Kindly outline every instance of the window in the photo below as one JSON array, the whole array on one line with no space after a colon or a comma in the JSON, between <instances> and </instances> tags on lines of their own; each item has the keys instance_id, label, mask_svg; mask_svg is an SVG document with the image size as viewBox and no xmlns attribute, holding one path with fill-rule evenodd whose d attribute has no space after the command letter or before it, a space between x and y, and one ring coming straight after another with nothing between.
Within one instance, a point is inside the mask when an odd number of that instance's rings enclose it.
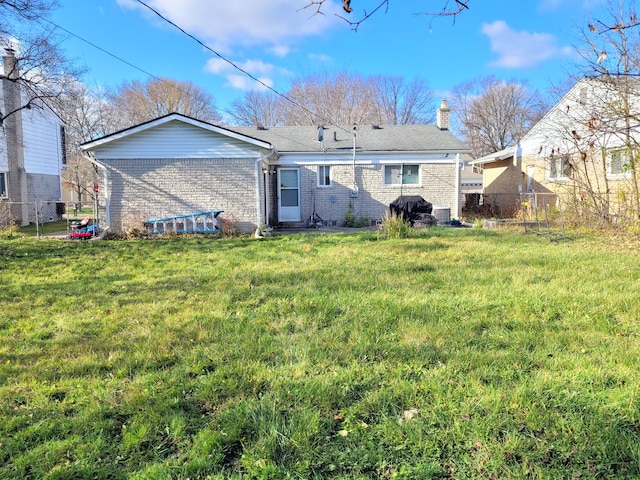
<instances>
[{"instance_id":1,"label":"window","mask_svg":"<svg viewBox=\"0 0 640 480\"><path fill-rule=\"evenodd\" d=\"M419 185L419 165L415 164L416 165L388 165L384 167L384 185Z\"/></svg>"},{"instance_id":2,"label":"window","mask_svg":"<svg viewBox=\"0 0 640 480\"><path fill-rule=\"evenodd\" d=\"M61 153L62 165L65 166L67 165L66 138L66 135L65 128L66 127L62 126L60 128L60 133Z\"/></svg>"},{"instance_id":3,"label":"window","mask_svg":"<svg viewBox=\"0 0 640 480\"><path fill-rule=\"evenodd\" d=\"M607 175L610 177L621 177L626 176L629 170L630 160L628 151L624 149L610 151L607 160Z\"/></svg>"},{"instance_id":4,"label":"window","mask_svg":"<svg viewBox=\"0 0 640 480\"><path fill-rule=\"evenodd\" d=\"M555 156L548 159L548 168L547 172L549 180L567 180L570 178L571 170L570 158L569 155L563 155L559 156Z\"/></svg>"},{"instance_id":5,"label":"window","mask_svg":"<svg viewBox=\"0 0 640 480\"><path fill-rule=\"evenodd\" d=\"M327 165L322 165L318 167L318 186L326 187L331 186L331 167Z\"/></svg>"},{"instance_id":6,"label":"window","mask_svg":"<svg viewBox=\"0 0 640 480\"><path fill-rule=\"evenodd\" d=\"M5 197L7 197L6 180L6 175L4 172L0 172L0 198Z\"/></svg>"}]
</instances>

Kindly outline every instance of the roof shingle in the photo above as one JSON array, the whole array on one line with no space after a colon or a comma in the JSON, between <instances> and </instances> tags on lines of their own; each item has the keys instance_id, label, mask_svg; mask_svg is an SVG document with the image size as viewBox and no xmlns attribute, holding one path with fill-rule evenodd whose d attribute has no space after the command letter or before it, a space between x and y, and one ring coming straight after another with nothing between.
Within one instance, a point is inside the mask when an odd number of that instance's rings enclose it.
<instances>
[{"instance_id":1,"label":"roof shingle","mask_svg":"<svg viewBox=\"0 0 640 480\"><path fill-rule=\"evenodd\" d=\"M358 126L356 133L356 146L359 151L379 152L396 151L414 152L423 151L447 151L465 153L469 151L468 147L447 130L442 130L434 125L387 125L383 126ZM342 151L353 148L353 136L351 127L337 127L333 126L324 128L323 141L318 141L318 127L312 126L293 126L271 127L267 129L259 129L255 127L235 127L229 127L238 133L271 143L278 152L307 152L328 151Z\"/></svg>"}]
</instances>

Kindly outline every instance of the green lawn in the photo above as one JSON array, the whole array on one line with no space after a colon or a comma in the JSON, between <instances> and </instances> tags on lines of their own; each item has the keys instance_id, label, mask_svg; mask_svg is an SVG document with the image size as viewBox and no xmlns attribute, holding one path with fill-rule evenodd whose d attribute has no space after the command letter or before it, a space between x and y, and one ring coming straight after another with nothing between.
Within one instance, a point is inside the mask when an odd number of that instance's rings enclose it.
<instances>
[{"instance_id":1,"label":"green lawn","mask_svg":"<svg viewBox=\"0 0 640 480\"><path fill-rule=\"evenodd\" d=\"M521 232L434 228L407 239L379 240L374 231L349 234L304 234L267 238L212 238L87 242L0 238L0 479L112 479L333 478L337 479L516 478L639 478L640 470L640 255L593 237L555 243Z\"/></svg>"}]
</instances>

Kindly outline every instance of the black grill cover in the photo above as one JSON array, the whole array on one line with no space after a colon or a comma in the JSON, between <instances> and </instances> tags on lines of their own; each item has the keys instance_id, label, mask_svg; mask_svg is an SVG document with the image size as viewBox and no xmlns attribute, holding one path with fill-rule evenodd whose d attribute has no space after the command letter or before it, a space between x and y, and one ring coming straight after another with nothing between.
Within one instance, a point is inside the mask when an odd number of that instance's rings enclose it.
<instances>
[{"instance_id":1,"label":"black grill cover","mask_svg":"<svg viewBox=\"0 0 640 480\"><path fill-rule=\"evenodd\" d=\"M394 200L389 206L391 213L401 217L412 224L421 218L421 214L431 214L433 205L420 196L415 196L401 196Z\"/></svg>"}]
</instances>

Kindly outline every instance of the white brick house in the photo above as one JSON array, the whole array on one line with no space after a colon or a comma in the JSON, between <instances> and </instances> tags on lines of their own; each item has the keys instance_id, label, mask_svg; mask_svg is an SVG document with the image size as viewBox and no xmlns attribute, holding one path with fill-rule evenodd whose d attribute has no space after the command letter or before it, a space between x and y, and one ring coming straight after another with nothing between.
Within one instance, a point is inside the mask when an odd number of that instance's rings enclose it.
<instances>
[{"instance_id":1,"label":"white brick house","mask_svg":"<svg viewBox=\"0 0 640 480\"><path fill-rule=\"evenodd\" d=\"M401 195L419 195L435 205L447 206L455 217L460 208L461 200L459 165L468 148L450 133L446 122L439 125L334 127L276 127L265 129L250 127L223 128L177 114L166 116L84 144L81 149L104 171L106 222L115 232L127 229L146 219L221 209L223 218L232 218L241 231L251 231L261 225L304 224L315 214L328 224L343 225L348 214L373 221L383 218L391 201Z\"/></svg>"}]
</instances>

